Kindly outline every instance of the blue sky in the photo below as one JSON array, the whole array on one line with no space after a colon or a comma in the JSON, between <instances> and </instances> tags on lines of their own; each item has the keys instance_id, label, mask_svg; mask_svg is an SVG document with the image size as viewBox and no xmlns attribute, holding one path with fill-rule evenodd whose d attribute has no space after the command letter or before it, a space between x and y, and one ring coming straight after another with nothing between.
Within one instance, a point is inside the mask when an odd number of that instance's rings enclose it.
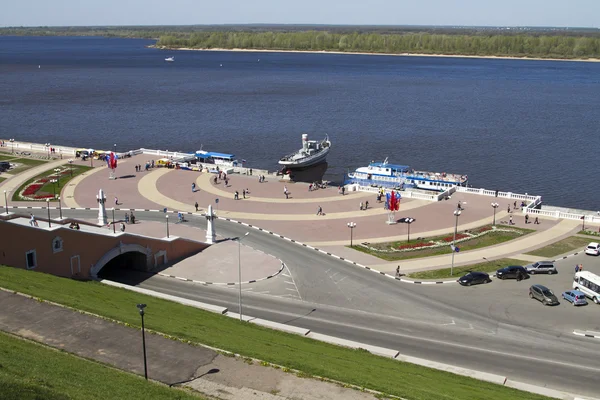
<instances>
[{"instance_id":1,"label":"blue sky","mask_svg":"<svg viewBox=\"0 0 600 400\"><path fill-rule=\"evenodd\" d=\"M0 9L0 26L32 26L97 25L163 25L249 23L276 23L409 25L562 26L600 27L600 0L298 0L294 1L278 0L90 0L3 0Z\"/></svg>"}]
</instances>

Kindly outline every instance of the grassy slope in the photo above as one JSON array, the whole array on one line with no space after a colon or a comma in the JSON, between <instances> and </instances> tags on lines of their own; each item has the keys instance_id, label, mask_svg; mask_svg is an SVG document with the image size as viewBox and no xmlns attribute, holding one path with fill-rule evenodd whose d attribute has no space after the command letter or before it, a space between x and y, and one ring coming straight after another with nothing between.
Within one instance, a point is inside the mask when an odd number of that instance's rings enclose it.
<instances>
[{"instance_id":1,"label":"grassy slope","mask_svg":"<svg viewBox=\"0 0 600 400\"><path fill-rule=\"evenodd\" d=\"M585 238L574 236L569 237L541 248L527 253L527 254L536 256L545 257L553 257L572 251L577 250L582 251L592 240Z\"/></svg>"},{"instance_id":2,"label":"grassy slope","mask_svg":"<svg viewBox=\"0 0 600 400\"><path fill-rule=\"evenodd\" d=\"M198 397L179 389L172 389L152 382L148 383L141 377L112 368L31 342L16 338L0 332L0 398L7 400L28 400L47 399L51 400L76 399L88 400L101 399L199 399Z\"/></svg>"},{"instance_id":3,"label":"grassy slope","mask_svg":"<svg viewBox=\"0 0 600 400\"><path fill-rule=\"evenodd\" d=\"M416 279L439 279L452 277L457 278L469 271L490 272L494 272L501 268L512 265L525 265L529 263L522 260L504 258L487 262L453 268L453 276L450 275L450 268L438 269L436 270L422 271L409 274L408 277Z\"/></svg>"},{"instance_id":4,"label":"grassy slope","mask_svg":"<svg viewBox=\"0 0 600 400\"><path fill-rule=\"evenodd\" d=\"M140 322L135 305L142 302L148 304L146 327L182 338L296 369L312 375L318 375L399 396L409 399L485 399L490 400L545 399L545 397L527 393L455 375L372 355L364 351L348 349L281 332L267 329L216 314L120 289L105 286L96 282L79 282L50 275L6 267L0 267L0 286L26 293L125 322L137 327Z\"/></svg>"}]
</instances>

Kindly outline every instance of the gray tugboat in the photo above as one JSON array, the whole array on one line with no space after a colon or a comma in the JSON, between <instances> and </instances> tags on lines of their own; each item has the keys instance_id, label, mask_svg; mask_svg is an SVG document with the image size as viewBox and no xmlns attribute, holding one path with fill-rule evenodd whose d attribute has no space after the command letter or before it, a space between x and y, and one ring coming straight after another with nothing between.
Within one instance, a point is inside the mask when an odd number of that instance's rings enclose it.
<instances>
[{"instance_id":1,"label":"gray tugboat","mask_svg":"<svg viewBox=\"0 0 600 400\"><path fill-rule=\"evenodd\" d=\"M287 155L279 160L279 164L282 165L284 170L291 169L296 169L309 167L321 163L325 161L326 157L329 152L331 147L331 143L327 135L326 135L324 139L320 141L308 140L308 134L302 134L302 148L294 153Z\"/></svg>"}]
</instances>

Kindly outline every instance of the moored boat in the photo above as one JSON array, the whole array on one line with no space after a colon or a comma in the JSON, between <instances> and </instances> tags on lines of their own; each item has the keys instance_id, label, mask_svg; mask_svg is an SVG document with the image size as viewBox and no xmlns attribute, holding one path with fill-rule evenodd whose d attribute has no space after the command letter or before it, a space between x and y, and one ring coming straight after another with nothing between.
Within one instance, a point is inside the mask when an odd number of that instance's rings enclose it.
<instances>
[{"instance_id":1,"label":"moored boat","mask_svg":"<svg viewBox=\"0 0 600 400\"><path fill-rule=\"evenodd\" d=\"M299 150L280 159L279 164L285 167L283 169L305 168L325 161L331 147L331 142L326 134L326 136L322 141L308 140L308 134L302 134L302 148Z\"/></svg>"},{"instance_id":2,"label":"moored boat","mask_svg":"<svg viewBox=\"0 0 600 400\"><path fill-rule=\"evenodd\" d=\"M468 181L468 176L456 174L422 171L416 171L406 165L389 164L387 158L382 162L372 162L366 167L357 168L354 172L348 173L346 179L345 184L358 184L362 186L374 186L401 189L415 188L427 190L444 191L454 186L466 186Z\"/></svg>"},{"instance_id":3,"label":"moored boat","mask_svg":"<svg viewBox=\"0 0 600 400\"><path fill-rule=\"evenodd\" d=\"M166 60L164 61L169 62L173 62L175 61L174 57L168 57L164 59Z\"/></svg>"}]
</instances>

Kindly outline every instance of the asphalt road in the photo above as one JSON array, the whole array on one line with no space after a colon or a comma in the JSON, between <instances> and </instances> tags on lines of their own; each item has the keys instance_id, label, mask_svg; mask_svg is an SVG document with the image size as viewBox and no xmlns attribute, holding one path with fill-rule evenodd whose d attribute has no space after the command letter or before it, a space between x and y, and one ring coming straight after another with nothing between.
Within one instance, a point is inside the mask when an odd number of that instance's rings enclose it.
<instances>
[{"instance_id":1,"label":"asphalt road","mask_svg":"<svg viewBox=\"0 0 600 400\"><path fill-rule=\"evenodd\" d=\"M218 221L216 230L220 235L235 237L251 232L244 240L246 244L282 259L288 267L287 273L244 292L244 314L314 330L316 332L398 350L404 354L502 375L520 381L593 397L600 392L600 384L596 378L600 370L600 341L573 336L572 329L598 329L600 308L594 303L578 309L564 302L556 307L545 307L527 296L528 288L532 282L546 284L559 293L571 287L573 265L582 261L588 270L600 271L600 258L576 256L558 264L560 273L554 276L535 276L523 282L495 280L490 284L466 288L451 284L447 285L424 286L401 283L271 235L236 224ZM225 307L237 313L237 290L194 284L153 275L138 284L143 287ZM135 212L139 220L164 220L162 214ZM282 290L288 281L293 280L298 300ZM65 215L90 218L95 212L65 211ZM125 282L141 278L128 271L120 279ZM188 223L201 227L205 226L205 220L192 220Z\"/></svg>"}]
</instances>

